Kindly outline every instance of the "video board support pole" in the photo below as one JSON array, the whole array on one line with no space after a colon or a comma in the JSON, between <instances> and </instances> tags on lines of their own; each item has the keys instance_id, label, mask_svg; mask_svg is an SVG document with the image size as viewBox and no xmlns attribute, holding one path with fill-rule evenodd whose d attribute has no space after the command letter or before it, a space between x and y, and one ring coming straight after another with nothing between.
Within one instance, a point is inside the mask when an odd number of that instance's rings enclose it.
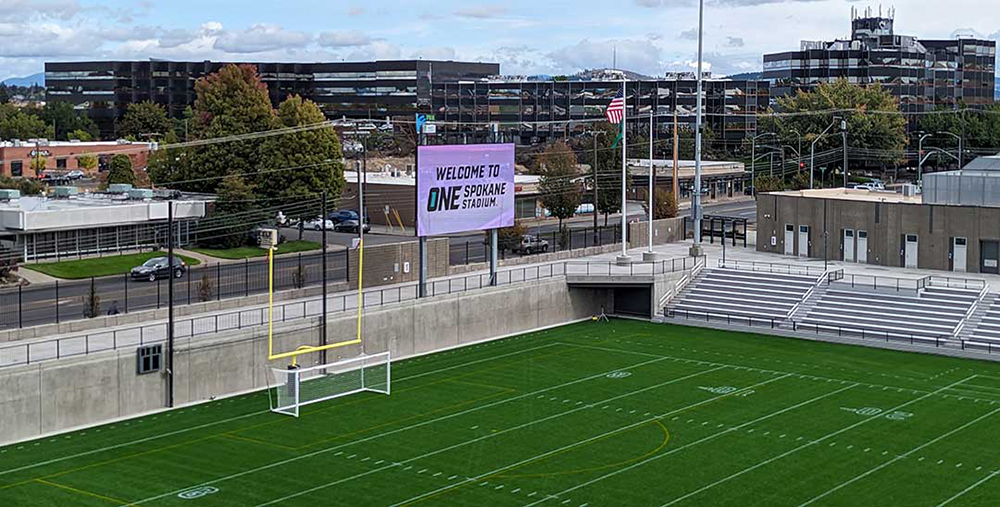
<instances>
[{"instance_id":1,"label":"video board support pole","mask_svg":"<svg viewBox=\"0 0 1000 507\"><path fill-rule=\"evenodd\" d=\"M168 378L167 387L167 408L172 408L174 405L174 238L173 234L174 210L174 205L173 200L168 200L168 226L167 230L168 258L168 326L167 335L168 347L167 374Z\"/></svg>"},{"instance_id":2,"label":"video board support pole","mask_svg":"<svg viewBox=\"0 0 1000 507\"><path fill-rule=\"evenodd\" d=\"M426 297L427 267L427 238L424 236L419 236L419 267L418 296L421 298ZM415 150L415 160L414 169L415 183L414 187L415 191L414 199L415 207L419 202L417 191L419 184L419 148L422 144L423 137L421 131L423 129L418 127L416 134L417 140ZM419 210L415 210L415 220L419 223L419 218L420 214ZM420 227L418 223L416 225L416 234L419 234Z\"/></svg>"},{"instance_id":3,"label":"video board support pole","mask_svg":"<svg viewBox=\"0 0 1000 507\"><path fill-rule=\"evenodd\" d=\"M490 229L490 286L497 286L498 249L498 229Z\"/></svg>"}]
</instances>

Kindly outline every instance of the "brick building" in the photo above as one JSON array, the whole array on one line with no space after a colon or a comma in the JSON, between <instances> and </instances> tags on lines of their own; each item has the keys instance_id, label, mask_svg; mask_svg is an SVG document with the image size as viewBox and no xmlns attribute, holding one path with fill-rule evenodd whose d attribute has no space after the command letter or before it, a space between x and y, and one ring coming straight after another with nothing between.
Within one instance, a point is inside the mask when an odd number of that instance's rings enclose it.
<instances>
[{"instance_id":1,"label":"brick building","mask_svg":"<svg viewBox=\"0 0 1000 507\"><path fill-rule=\"evenodd\" d=\"M99 164L90 172L95 173L107 170L111 159L115 154L125 154L132 158L133 168L143 168L147 165L152 143L120 141L114 142L59 142L42 140L14 141L0 142L0 175L11 177L40 177L32 168L32 160L37 158L46 160L45 171L69 171L78 169L83 170L79 164L79 157L86 154L95 155Z\"/></svg>"}]
</instances>

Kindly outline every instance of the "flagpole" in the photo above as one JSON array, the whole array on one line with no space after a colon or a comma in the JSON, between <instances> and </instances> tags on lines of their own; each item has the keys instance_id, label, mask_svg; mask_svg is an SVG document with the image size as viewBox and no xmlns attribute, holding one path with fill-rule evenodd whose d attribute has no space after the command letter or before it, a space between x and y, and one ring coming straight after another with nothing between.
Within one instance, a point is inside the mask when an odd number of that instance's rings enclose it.
<instances>
[{"instance_id":1,"label":"flagpole","mask_svg":"<svg viewBox=\"0 0 1000 507\"><path fill-rule=\"evenodd\" d=\"M656 256L653 250L653 231L655 214L654 207L655 181L653 140L654 138L654 128L653 107L651 104L649 119L649 145L648 202L648 246L647 251L643 253L643 261L651 262L656 260Z\"/></svg>"},{"instance_id":2,"label":"flagpole","mask_svg":"<svg viewBox=\"0 0 1000 507\"><path fill-rule=\"evenodd\" d=\"M622 98L623 102L622 121L621 125L622 129L622 170L621 193L621 234L622 248L621 255L616 258L617 264L629 264L631 260L627 253L627 202L626 189L627 167L627 100L626 81L623 76L622 85Z\"/></svg>"}]
</instances>

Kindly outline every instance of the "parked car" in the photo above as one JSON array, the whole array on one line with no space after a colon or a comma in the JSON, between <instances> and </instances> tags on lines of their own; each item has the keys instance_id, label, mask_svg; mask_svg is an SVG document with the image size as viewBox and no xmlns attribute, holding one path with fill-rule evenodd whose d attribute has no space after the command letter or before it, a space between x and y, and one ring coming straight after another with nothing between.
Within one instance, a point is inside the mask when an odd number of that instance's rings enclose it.
<instances>
[{"instance_id":1,"label":"parked car","mask_svg":"<svg viewBox=\"0 0 1000 507\"><path fill-rule=\"evenodd\" d=\"M335 226L335 222L329 219L316 218L306 222L304 226L306 228L315 230L320 231L324 229L329 230L333 230Z\"/></svg>"},{"instance_id":2,"label":"parked car","mask_svg":"<svg viewBox=\"0 0 1000 507\"><path fill-rule=\"evenodd\" d=\"M336 224L333 230L336 232L347 232L358 233L358 220L350 219L352 220L345 220ZM364 226L364 232L370 232L371 227L367 222Z\"/></svg>"},{"instance_id":3,"label":"parked car","mask_svg":"<svg viewBox=\"0 0 1000 507\"><path fill-rule=\"evenodd\" d=\"M175 278L179 278L183 277L187 270L186 264L180 257L174 256L172 270L168 265L168 257L161 257L151 258L141 265L133 268L130 273L131 278L140 280L144 279L153 282L160 278L165 278L171 276L171 272Z\"/></svg>"},{"instance_id":4,"label":"parked car","mask_svg":"<svg viewBox=\"0 0 1000 507\"><path fill-rule=\"evenodd\" d=\"M536 252L547 252L549 245L548 241L539 238L533 235L524 235L521 240L521 242L512 250L516 253L529 255Z\"/></svg>"},{"instance_id":5,"label":"parked car","mask_svg":"<svg viewBox=\"0 0 1000 507\"><path fill-rule=\"evenodd\" d=\"M348 220L353 220L357 221L360 220L358 212L354 210L339 210L329 214L328 218L336 224Z\"/></svg>"},{"instance_id":6,"label":"parked car","mask_svg":"<svg viewBox=\"0 0 1000 507\"><path fill-rule=\"evenodd\" d=\"M72 171L67 172L66 177L71 180L77 180L82 179L85 175L84 171L78 170L72 170Z\"/></svg>"}]
</instances>

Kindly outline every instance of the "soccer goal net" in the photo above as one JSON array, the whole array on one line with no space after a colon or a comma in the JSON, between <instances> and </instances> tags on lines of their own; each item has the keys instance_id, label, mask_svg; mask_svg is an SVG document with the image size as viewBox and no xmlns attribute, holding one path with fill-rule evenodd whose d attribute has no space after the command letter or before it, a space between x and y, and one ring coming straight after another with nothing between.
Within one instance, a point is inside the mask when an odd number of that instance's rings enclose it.
<instances>
[{"instance_id":1,"label":"soccer goal net","mask_svg":"<svg viewBox=\"0 0 1000 507\"><path fill-rule=\"evenodd\" d=\"M333 363L303 368L293 368L287 369L271 368L275 381L275 387L269 390L271 408L273 412L298 417L300 407L363 391L371 391L386 394L390 394L391 364L389 351L377 354L361 356Z\"/></svg>"}]
</instances>

